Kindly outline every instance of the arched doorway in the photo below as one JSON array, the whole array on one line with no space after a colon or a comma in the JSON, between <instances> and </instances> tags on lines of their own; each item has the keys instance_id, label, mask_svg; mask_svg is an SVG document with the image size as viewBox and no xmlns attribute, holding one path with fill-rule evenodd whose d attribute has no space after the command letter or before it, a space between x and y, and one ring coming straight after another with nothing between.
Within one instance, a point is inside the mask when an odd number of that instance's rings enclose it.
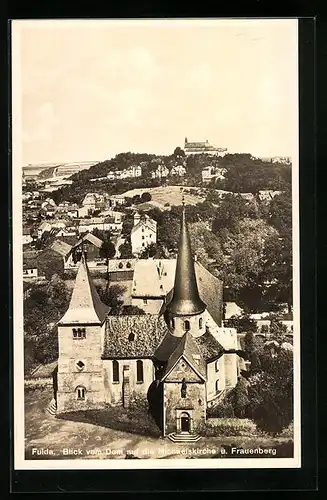
<instances>
[{"instance_id":1,"label":"arched doorway","mask_svg":"<svg viewBox=\"0 0 327 500\"><path fill-rule=\"evenodd\" d=\"M190 416L187 412L183 412L181 415L180 420L181 418L181 432L185 432L189 433L190 431Z\"/></svg>"}]
</instances>

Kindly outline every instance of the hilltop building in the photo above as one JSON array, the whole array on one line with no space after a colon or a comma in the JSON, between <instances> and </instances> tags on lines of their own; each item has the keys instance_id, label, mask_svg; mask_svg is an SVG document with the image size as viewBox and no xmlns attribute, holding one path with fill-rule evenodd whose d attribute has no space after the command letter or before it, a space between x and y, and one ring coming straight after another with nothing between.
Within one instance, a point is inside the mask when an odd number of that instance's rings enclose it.
<instances>
[{"instance_id":1,"label":"hilltop building","mask_svg":"<svg viewBox=\"0 0 327 500\"><path fill-rule=\"evenodd\" d=\"M184 150L186 155L202 154L208 154L218 156L223 156L227 153L227 149L225 148L219 148L210 144L208 140L204 142L189 142L187 138L188 137L185 137L184 146Z\"/></svg>"},{"instance_id":2,"label":"hilltop building","mask_svg":"<svg viewBox=\"0 0 327 500\"><path fill-rule=\"evenodd\" d=\"M72 295L68 309L58 324L59 354L55 400L58 414L70 411L104 408L108 405L120 405L127 407L136 395L147 397L151 410L163 434L174 441L186 436L190 441L198 439L197 433L206 419L206 409L236 385L239 371L236 330L221 327L215 319L216 308L221 309L215 290L208 287L206 295L199 292L198 282L205 281L205 275L200 276L195 270L184 210L182 215L179 246L173 287L166 296L159 313L129 316L111 315L108 307L102 303L92 282L84 255L82 255ZM206 288L204 283L201 292Z\"/></svg>"}]
</instances>

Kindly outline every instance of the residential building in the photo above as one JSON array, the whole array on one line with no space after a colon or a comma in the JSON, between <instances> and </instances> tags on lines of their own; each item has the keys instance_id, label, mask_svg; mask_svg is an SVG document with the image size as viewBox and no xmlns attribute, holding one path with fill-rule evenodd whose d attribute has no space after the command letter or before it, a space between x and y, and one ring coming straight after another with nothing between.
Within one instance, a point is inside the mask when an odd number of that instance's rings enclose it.
<instances>
[{"instance_id":1,"label":"residential building","mask_svg":"<svg viewBox=\"0 0 327 500\"><path fill-rule=\"evenodd\" d=\"M79 233L81 234L87 232L91 232L95 229L98 229L102 231L111 231L118 232L122 230L122 226L123 220L121 214L118 212L112 212L112 216L102 217L96 217L88 219L81 219L79 225Z\"/></svg>"},{"instance_id":2,"label":"residential building","mask_svg":"<svg viewBox=\"0 0 327 500\"><path fill-rule=\"evenodd\" d=\"M110 308L102 303L92 281L85 258L82 254L69 307L58 324L59 353L57 383L55 389L55 403L58 414L104 408L108 405L128 407L137 395L148 399L151 412L160 412L159 424L163 436L167 436L174 441L181 433L191 439L197 438L197 433L205 421L207 408L224 397L236 385L239 371L236 330L221 327L214 318L221 305L214 289L211 293L209 287L206 294L207 303L199 291L185 215L183 211L177 260L173 287L166 299L159 314L116 316L110 314Z\"/></svg>"},{"instance_id":3,"label":"residential building","mask_svg":"<svg viewBox=\"0 0 327 500\"><path fill-rule=\"evenodd\" d=\"M209 183L213 180L221 180L225 179L224 173L225 174L227 170L224 168L218 168L214 166L207 166L209 167L205 167L202 171L202 182L205 183Z\"/></svg>"},{"instance_id":4,"label":"residential building","mask_svg":"<svg viewBox=\"0 0 327 500\"><path fill-rule=\"evenodd\" d=\"M152 219L145 213L140 214L137 211L134 215L134 225L131 231L131 239L132 251L133 255L137 255L141 252L148 246L152 243L156 244L157 234L157 222Z\"/></svg>"},{"instance_id":5,"label":"residential building","mask_svg":"<svg viewBox=\"0 0 327 500\"><path fill-rule=\"evenodd\" d=\"M225 148L219 148L210 144L208 140L204 142L189 142L187 138L188 137L185 137L184 146L184 150L186 155L202 154L207 154L217 156L223 156L227 153L227 149Z\"/></svg>"},{"instance_id":6,"label":"residential building","mask_svg":"<svg viewBox=\"0 0 327 500\"><path fill-rule=\"evenodd\" d=\"M134 165L122 170L117 170L111 171L107 174L107 178L113 180L119 179L134 178L141 177L142 175L142 167L139 165Z\"/></svg>"},{"instance_id":7,"label":"residential building","mask_svg":"<svg viewBox=\"0 0 327 500\"><path fill-rule=\"evenodd\" d=\"M28 244L32 242L33 241L32 232L32 228L28 226L23 226L22 235L22 244Z\"/></svg>"},{"instance_id":8,"label":"residential building","mask_svg":"<svg viewBox=\"0 0 327 500\"><path fill-rule=\"evenodd\" d=\"M153 178L157 178L161 179L162 178L166 178L169 174L169 170L164 164L160 164L151 174L152 179Z\"/></svg>"},{"instance_id":9,"label":"residential building","mask_svg":"<svg viewBox=\"0 0 327 500\"><path fill-rule=\"evenodd\" d=\"M73 203L67 202L63 202L58 205L56 213L57 216L64 217L77 218L79 215L79 209L78 205Z\"/></svg>"},{"instance_id":10,"label":"residential building","mask_svg":"<svg viewBox=\"0 0 327 500\"><path fill-rule=\"evenodd\" d=\"M179 164L175 165L174 165L170 171L169 175L183 176L186 174L186 169L183 165Z\"/></svg>"}]
</instances>

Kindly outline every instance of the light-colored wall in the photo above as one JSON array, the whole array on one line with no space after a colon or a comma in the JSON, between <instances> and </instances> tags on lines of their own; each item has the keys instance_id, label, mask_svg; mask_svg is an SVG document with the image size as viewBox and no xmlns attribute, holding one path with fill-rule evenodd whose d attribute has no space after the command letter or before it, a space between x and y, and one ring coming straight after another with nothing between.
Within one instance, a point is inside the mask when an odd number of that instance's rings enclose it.
<instances>
[{"instance_id":1,"label":"light-colored wall","mask_svg":"<svg viewBox=\"0 0 327 500\"><path fill-rule=\"evenodd\" d=\"M181 398L181 381L179 382L164 382L164 417L165 435L174 432L179 432L179 418L181 413L185 411L185 412L189 413L192 420L191 425L191 431L196 432L198 427L205 422L206 416L206 405L205 384L198 382L187 384L187 391L186 398Z\"/></svg>"},{"instance_id":2,"label":"light-colored wall","mask_svg":"<svg viewBox=\"0 0 327 500\"><path fill-rule=\"evenodd\" d=\"M156 232L150 229L146 224L142 224L137 230L132 232L131 235L132 252L135 254L139 253L152 243L156 243ZM141 237L144 236L144 239ZM141 244L144 243L144 246ZM141 230L144 229L144 231Z\"/></svg>"},{"instance_id":3,"label":"light-colored wall","mask_svg":"<svg viewBox=\"0 0 327 500\"><path fill-rule=\"evenodd\" d=\"M113 382L113 360L103 360L104 376L104 383L105 393L104 391L105 402L112 405L118 405L122 404L123 394L123 368L125 365L129 366L129 381L131 393L134 392L137 394L142 395L146 397L149 387L154 379L154 367L151 359L142 359L143 363L143 383L137 382L137 359L117 359L119 366L119 382Z\"/></svg>"},{"instance_id":4,"label":"light-colored wall","mask_svg":"<svg viewBox=\"0 0 327 500\"><path fill-rule=\"evenodd\" d=\"M207 401L209 402L215 399L219 393L216 392L216 382L218 379L218 390L221 391L225 389L225 365L224 354L217 360L207 364ZM216 371L216 365L218 362L218 371Z\"/></svg>"},{"instance_id":5,"label":"light-colored wall","mask_svg":"<svg viewBox=\"0 0 327 500\"><path fill-rule=\"evenodd\" d=\"M134 298L132 296L132 305L138 307L142 309L148 314L155 314L159 312L161 308L163 303L163 299L158 298L152 299ZM143 301L146 300L146 303Z\"/></svg>"},{"instance_id":6,"label":"light-colored wall","mask_svg":"<svg viewBox=\"0 0 327 500\"><path fill-rule=\"evenodd\" d=\"M76 328L86 328L86 339L73 339L73 327L69 326L58 326L58 348L59 352L58 365L58 381L57 404L58 412L99 407L103 407L104 397L103 368L103 363L101 359L102 346L104 333L104 324L102 327L98 326L76 325ZM75 388L80 385L84 386L86 390L86 394L85 401L77 400ZM81 360L85 365L82 371L77 368L76 363Z\"/></svg>"},{"instance_id":7,"label":"light-colored wall","mask_svg":"<svg viewBox=\"0 0 327 500\"><path fill-rule=\"evenodd\" d=\"M190 324L190 328L189 332L191 333L194 338L199 337L205 333L205 311L201 314L193 316L178 317L170 314L166 314L166 321L168 322L168 326L171 332L175 336L180 337L184 335L185 331L185 320L188 320ZM200 328L200 321L199 323L201 317L202 321L202 328ZM172 318L174 318L174 327L173 329L172 322Z\"/></svg>"}]
</instances>

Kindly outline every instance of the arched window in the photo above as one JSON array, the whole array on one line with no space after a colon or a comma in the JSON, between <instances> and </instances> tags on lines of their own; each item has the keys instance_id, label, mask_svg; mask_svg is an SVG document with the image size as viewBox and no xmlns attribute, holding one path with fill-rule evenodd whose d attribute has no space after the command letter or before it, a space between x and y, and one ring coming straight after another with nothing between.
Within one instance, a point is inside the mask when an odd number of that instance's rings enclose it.
<instances>
[{"instance_id":1,"label":"arched window","mask_svg":"<svg viewBox=\"0 0 327 500\"><path fill-rule=\"evenodd\" d=\"M215 384L215 389L216 393L219 392L219 380L217 380Z\"/></svg>"},{"instance_id":2,"label":"arched window","mask_svg":"<svg viewBox=\"0 0 327 500\"><path fill-rule=\"evenodd\" d=\"M173 317L171 320L171 326L174 330L175 326L175 320Z\"/></svg>"},{"instance_id":3,"label":"arched window","mask_svg":"<svg viewBox=\"0 0 327 500\"><path fill-rule=\"evenodd\" d=\"M138 383L142 383L144 379L143 368L143 362L141 360L137 360L137 381Z\"/></svg>"},{"instance_id":4,"label":"arched window","mask_svg":"<svg viewBox=\"0 0 327 500\"><path fill-rule=\"evenodd\" d=\"M78 386L76 389L76 393L78 401L79 400L85 400L85 391L86 393L85 387L81 386Z\"/></svg>"},{"instance_id":5,"label":"arched window","mask_svg":"<svg viewBox=\"0 0 327 500\"><path fill-rule=\"evenodd\" d=\"M219 361L218 359L215 363L215 371L218 372L219 370Z\"/></svg>"},{"instance_id":6,"label":"arched window","mask_svg":"<svg viewBox=\"0 0 327 500\"><path fill-rule=\"evenodd\" d=\"M119 382L119 364L117 360L113 360L112 364L113 374L113 382Z\"/></svg>"},{"instance_id":7,"label":"arched window","mask_svg":"<svg viewBox=\"0 0 327 500\"><path fill-rule=\"evenodd\" d=\"M131 263L129 262L127 262L126 266L127 268L131 268Z\"/></svg>"},{"instance_id":8,"label":"arched window","mask_svg":"<svg viewBox=\"0 0 327 500\"><path fill-rule=\"evenodd\" d=\"M123 268L123 264L121 261L118 266L120 270L121 269Z\"/></svg>"},{"instance_id":9,"label":"arched window","mask_svg":"<svg viewBox=\"0 0 327 500\"><path fill-rule=\"evenodd\" d=\"M135 339L135 335L132 331L129 335L128 340L130 341L134 341Z\"/></svg>"},{"instance_id":10,"label":"arched window","mask_svg":"<svg viewBox=\"0 0 327 500\"><path fill-rule=\"evenodd\" d=\"M186 331L190 330L190 324L189 320L185 320L184 322L184 326Z\"/></svg>"},{"instance_id":11,"label":"arched window","mask_svg":"<svg viewBox=\"0 0 327 500\"><path fill-rule=\"evenodd\" d=\"M199 328L202 329L203 327L203 318L199 318Z\"/></svg>"}]
</instances>

